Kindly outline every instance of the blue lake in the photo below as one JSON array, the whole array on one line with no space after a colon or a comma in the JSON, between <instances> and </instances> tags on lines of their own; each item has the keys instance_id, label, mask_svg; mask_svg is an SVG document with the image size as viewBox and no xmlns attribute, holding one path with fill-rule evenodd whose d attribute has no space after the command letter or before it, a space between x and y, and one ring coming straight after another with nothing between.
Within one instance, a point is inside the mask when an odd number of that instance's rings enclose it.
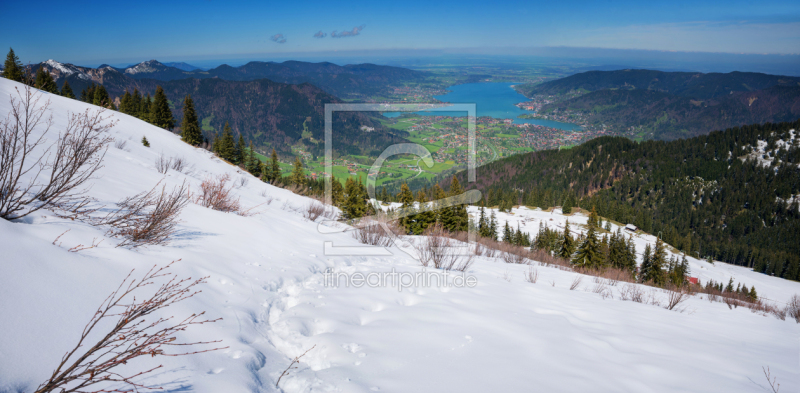
<instances>
[{"instance_id":1,"label":"blue lake","mask_svg":"<svg viewBox=\"0 0 800 393\"><path fill-rule=\"evenodd\" d=\"M473 83L452 86L448 88L451 92L447 94L433 97L443 102L454 103L476 103L477 117L486 116L503 119L513 119L515 124L528 123L564 130L582 130L579 125L548 120L538 119L520 119L516 116L530 112L521 109L514 104L529 100L512 88L513 84L509 83ZM416 112L421 115L446 116L466 116L466 112L424 112ZM382 114L387 117L396 117L404 112L387 112Z\"/></svg>"}]
</instances>

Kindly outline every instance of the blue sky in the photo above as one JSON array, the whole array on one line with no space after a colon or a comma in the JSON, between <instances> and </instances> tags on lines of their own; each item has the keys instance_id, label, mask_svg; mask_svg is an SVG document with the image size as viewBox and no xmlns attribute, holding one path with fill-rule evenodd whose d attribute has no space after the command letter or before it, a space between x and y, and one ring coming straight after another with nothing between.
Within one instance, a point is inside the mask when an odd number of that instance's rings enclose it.
<instances>
[{"instance_id":1,"label":"blue sky","mask_svg":"<svg viewBox=\"0 0 800 393\"><path fill-rule=\"evenodd\" d=\"M289 2L162 1L124 2L5 2L0 19L3 30L0 47L13 47L23 62L39 62L49 58L84 65L133 63L153 58L163 61L197 61L234 58L301 57L305 54L372 50L429 49L506 48L512 54L516 48L557 46L674 51L767 54L800 54L800 1L673 1L663 2L633 1L509 1L492 3L485 1L365 1L305 3ZM332 37L334 31L350 33L342 37Z\"/></svg>"}]
</instances>

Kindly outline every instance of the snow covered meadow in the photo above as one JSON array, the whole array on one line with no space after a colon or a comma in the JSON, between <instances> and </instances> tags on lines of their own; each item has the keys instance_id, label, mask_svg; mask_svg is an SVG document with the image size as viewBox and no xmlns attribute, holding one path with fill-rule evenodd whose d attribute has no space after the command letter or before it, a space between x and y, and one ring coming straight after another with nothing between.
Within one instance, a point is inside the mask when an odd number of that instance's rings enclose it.
<instances>
[{"instance_id":1,"label":"snow covered meadow","mask_svg":"<svg viewBox=\"0 0 800 393\"><path fill-rule=\"evenodd\" d=\"M146 358L121 366L121 370L139 370L161 364L165 366L138 382L150 386L163 386L165 391L222 392L519 392L523 391L660 392L771 392L761 367L769 367L782 392L800 391L800 325L790 318L783 320L694 296L673 311L658 305L620 300L621 285L609 286L610 297L593 292L594 278L585 276L575 289L570 289L579 274L548 266L505 264L501 258L478 257L466 274L478 282L472 287L448 285L382 286L326 286L326 271L345 273L417 273L423 270L418 261L393 245L392 256L325 256L324 241L340 246L361 246L349 232L339 232L302 216L312 200L269 185L202 150L183 143L178 136L121 113L106 112L118 121L108 134L114 139L88 194L107 206L163 183L169 188L185 183L194 191L207 177L230 174L242 205L257 214L247 217L188 204L181 213L178 233L169 245L132 249L114 247L121 239L106 237L107 228L60 218L45 209L15 222L0 220L0 392L33 392L57 365L64 353L75 345L84 326L99 305L133 268L139 277L151 267L179 260L170 269L181 277L209 277L201 293L162 312L180 318L203 311L218 322L192 327L178 336L184 342L220 340L224 349L190 356ZM725 283L730 279L756 288L760 296L780 304L800 292L800 283L762 275L741 267L690 259L691 276ZM551 226L586 223L587 217L519 208L509 213L496 212L499 221L534 235L541 221ZM41 92L55 123L47 137L51 142L66 125L66 114L96 107L77 101ZM20 84L0 78L0 115L5 116ZM156 163L161 157L182 158L187 164L183 171L158 172ZM640 233L633 237L639 252L656 238ZM293 358L306 352L298 364L276 383ZM663 291L642 287L657 302L667 296ZM97 247L71 253L72 247L99 243ZM524 278L533 268L539 274L535 284ZM457 276L453 272L445 279L452 284ZM139 142L146 135L150 148Z\"/></svg>"}]
</instances>

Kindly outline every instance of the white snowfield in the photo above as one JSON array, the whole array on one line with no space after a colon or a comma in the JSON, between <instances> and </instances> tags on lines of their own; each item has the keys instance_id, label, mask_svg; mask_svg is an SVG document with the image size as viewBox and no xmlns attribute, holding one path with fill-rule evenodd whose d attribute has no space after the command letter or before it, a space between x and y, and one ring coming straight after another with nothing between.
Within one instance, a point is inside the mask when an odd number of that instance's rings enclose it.
<instances>
[{"instance_id":1,"label":"white snowfield","mask_svg":"<svg viewBox=\"0 0 800 393\"><path fill-rule=\"evenodd\" d=\"M311 200L266 184L205 152L181 142L179 137L121 113L107 113L120 121L110 132L116 141L128 141L124 150L110 146L98 178L92 181L91 195L107 206L163 182L171 187L186 180L195 191L204 177L226 173L248 183L235 190L245 207L257 206L258 214L248 218L188 204L182 214L178 234L170 245L133 250L114 247L119 240L104 236L106 229L61 219L43 210L16 222L0 221L0 392L33 392L77 341L84 326L99 305L133 268L137 278L151 267L180 259L171 269L182 277L210 276L201 294L162 311L179 318L202 311L223 321L191 328L178 337L182 341L222 340L227 349L185 357L157 357L129 363L120 372L124 374L162 363L164 367L139 382L175 392L573 392L769 392L761 367L769 367L784 392L800 391L799 324L694 297L681 306L682 312L618 299L622 284L611 288L611 299L590 291L596 284L587 276L577 290L569 290L576 273L535 265L540 277L535 285L523 279L530 266L505 264L501 259L480 257L466 274L477 286L454 286L462 278L450 273L447 286L418 284L411 287L326 286L326 268L339 273L422 273L419 262L392 246L393 257L324 256L323 242L330 241L336 246L360 246L349 233L324 234L300 212ZM782 302L800 291L800 283L769 277L720 262L713 265L691 259L692 276L720 281L734 280L756 288L760 295ZM557 226L565 216L522 209L498 217L535 234L540 219ZM51 141L64 126L67 113L94 107L81 102L43 93L50 102L55 126L48 135ZM162 176L154 167L160 155L185 158L194 168L189 174L171 171ZM18 84L0 78L0 115L5 116ZM295 357L314 347L297 364L275 387L277 379ZM67 250L79 244L90 245L95 238L103 241L98 247L76 253ZM639 253L652 236L635 237ZM586 218L575 214L569 222L586 222ZM144 135L151 143L150 149L139 143Z\"/></svg>"}]
</instances>

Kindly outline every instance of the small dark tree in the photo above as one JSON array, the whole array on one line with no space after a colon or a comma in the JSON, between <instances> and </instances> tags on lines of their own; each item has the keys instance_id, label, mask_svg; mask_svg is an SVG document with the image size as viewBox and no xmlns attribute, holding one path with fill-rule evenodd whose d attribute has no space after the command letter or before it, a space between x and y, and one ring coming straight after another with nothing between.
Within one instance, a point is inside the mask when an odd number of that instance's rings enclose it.
<instances>
[{"instance_id":1,"label":"small dark tree","mask_svg":"<svg viewBox=\"0 0 800 393\"><path fill-rule=\"evenodd\" d=\"M295 161L291 177L292 183L299 186L304 186L306 183L306 177L302 161L300 159L298 155Z\"/></svg>"},{"instance_id":2,"label":"small dark tree","mask_svg":"<svg viewBox=\"0 0 800 393\"><path fill-rule=\"evenodd\" d=\"M19 59L15 54L11 47L4 63L4 68L2 74L3 77L11 80L19 82L23 82L24 76L23 68L21 63Z\"/></svg>"},{"instance_id":3,"label":"small dark tree","mask_svg":"<svg viewBox=\"0 0 800 393\"><path fill-rule=\"evenodd\" d=\"M224 159L228 161L233 162L235 158L235 148L233 136L232 131L228 123L226 122L223 128L223 134L219 139L216 144L216 151L219 156Z\"/></svg>"},{"instance_id":4,"label":"small dark tree","mask_svg":"<svg viewBox=\"0 0 800 393\"><path fill-rule=\"evenodd\" d=\"M169 107L169 103L162 87L161 86L157 86L153 101L150 108L150 122L155 126L169 130L174 127L174 121L172 113Z\"/></svg>"},{"instance_id":5,"label":"small dark tree","mask_svg":"<svg viewBox=\"0 0 800 393\"><path fill-rule=\"evenodd\" d=\"M62 85L61 95L68 98L75 99L76 97L68 82L68 81L65 80L63 86Z\"/></svg>"},{"instance_id":6,"label":"small dark tree","mask_svg":"<svg viewBox=\"0 0 800 393\"><path fill-rule=\"evenodd\" d=\"M150 144L146 137L147 136L143 136L142 141L143 146L148 147L150 147Z\"/></svg>"},{"instance_id":7,"label":"small dark tree","mask_svg":"<svg viewBox=\"0 0 800 393\"><path fill-rule=\"evenodd\" d=\"M183 141L191 145L195 146L199 145L203 142L203 138L198 118L193 105L193 101L190 95L187 95L184 101L183 110L183 119L181 125L181 137Z\"/></svg>"}]
</instances>

